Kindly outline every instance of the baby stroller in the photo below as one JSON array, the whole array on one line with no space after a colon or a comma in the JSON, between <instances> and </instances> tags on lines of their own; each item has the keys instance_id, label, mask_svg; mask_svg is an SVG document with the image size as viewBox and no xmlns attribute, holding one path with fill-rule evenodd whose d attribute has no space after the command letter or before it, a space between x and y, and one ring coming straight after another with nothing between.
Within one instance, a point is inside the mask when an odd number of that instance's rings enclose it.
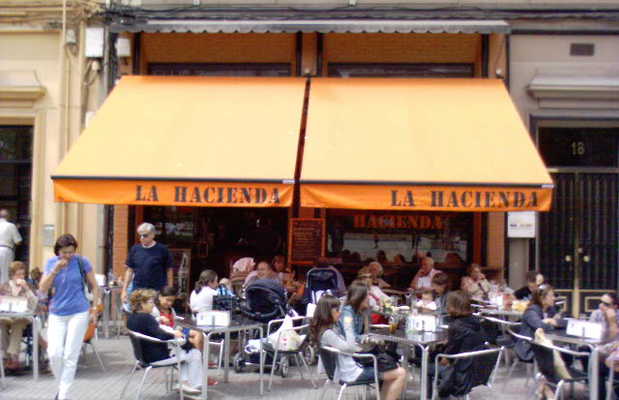
<instances>
[{"instance_id":1,"label":"baby stroller","mask_svg":"<svg viewBox=\"0 0 619 400\"><path fill-rule=\"evenodd\" d=\"M263 331L266 332L268 322L274 319L284 318L288 311L286 295L284 289L275 281L267 279L259 279L245 289L245 300L241 305L241 313L247 318L253 321L263 324ZM235 355L233 360L235 372L242 372L245 366L259 367L260 363L260 349L261 347L259 343L252 346L251 342L257 342L250 340L250 343L242 349ZM265 361L265 366L272 365L272 357L267 352L267 357Z\"/></svg>"},{"instance_id":2,"label":"baby stroller","mask_svg":"<svg viewBox=\"0 0 619 400\"><path fill-rule=\"evenodd\" d=\"M337 297L344 295L338 292L338 275L339 271L332 267L316 267L309 270L307 274L306 285L306 289L304 295L307 303L317 304L318 301L321 295L326 293L331 294Z\"/></svg>"}]
</instances>

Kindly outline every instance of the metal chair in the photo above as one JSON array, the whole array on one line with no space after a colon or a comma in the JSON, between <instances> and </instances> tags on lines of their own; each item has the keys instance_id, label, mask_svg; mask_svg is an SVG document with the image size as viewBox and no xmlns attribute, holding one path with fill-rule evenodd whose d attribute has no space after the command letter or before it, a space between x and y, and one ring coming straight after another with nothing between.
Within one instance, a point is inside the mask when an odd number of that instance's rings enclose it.
<instances>
[{"instance_id":1,"label":"metal chair","mask_svg":"<svg viewBox=\"0 0 619 400\"><path fill-rule=\"evenodd\" d=\"M573 378L562 378L554 362L554 351L576 357L587 357L591 354L584 352L578 352L554 345L538 343L532 340L531 345L535 356L535 360L539 371L535 378L536 383L540 383L542 378L545 378L545 383L555 388L555 394L554 399L557 400L563 397L562 389L565 384L570 384L578 382L587 382L588 376L583 372L572 369L567 369Z\"/></svg>"},{"instance_id":2,"label":"metal chair","mask_svg":"<svg viewBox=\"0 0 619 400\"><path fill-rule=\"evenodd\" d=\"M318 398L323 399L328 385L330 383L337 383L341 386L337 400L341 400L341 399L347 387L364 386L366 390L368 387L373 388L376 392L376 400L380 400L380 389L379 385L377 360L375 355L367 353L347 353L331 347L322 346L319 351L321 361L327 375L327 379L323 385L323 389ZM366 381L353 382L351 383L342 381L336 382L334 379L338 356L348 356L360 359L372 359L374 371L374 379Z\"/></svg>"},{"instance_id":3,"label":"metal chair","mask_svg":"<svg viewBox=\"0 0 619 400\"><path fill-rule=\"evenodd\" d=\"M3 359L4 361L4 353L1 345L0 348L0 388L5 390L6 386L6 380ZM3 338L3 331L4 330L0 329L0 343L2 342Z\"/></svg>"},{"instance_id":4,"label":"metal chair","mask_svg":"<svg viewBox=\"0 0 619 400\"><path fill-rule=\"evenodd\" d=\"M619 382L615 382L615 376L614 365L610 368L609 372L609 376L606 383L607 387L606 388L606 396L605 400L612 400L617 398L614 395L614 388Z\"/></svg>"},{"instance_id":5,"label":"metal chair","mask_svg":"<svg viewBox=\"0 0 619 400\"><path fill-rule=\"evenodd\" d=\"M506 377L505 386L506 386L513 373L513 372L518 364L522 363L526 363L526 369L525 386L529 386L529 377L534 378L534 362L527 361L521 360L515 352L515 357ZM523 340L530 343L534 340L527 336L521 335L513 331L513 327L509 327L505 330L507 330L508 334L512 336L518 340Z\"/></svg>"},{"instance_id":6,"label":"metal chair","mask_svg":"<svg viewBox=\"0 0 619 400\"><path fill-rule=\"evenodd\" d=\"M119 399L123 399L125 392L131 381L135 373L139 369L144 369L144 373L140 384L137 391L136 400L140 400L141 396L141 392L148 373L154 368L174 368L178 373L178 381L179 385L180 399L183 400L184 396L180 380L180 368L181 364L180 355L180 347L182 342L176 339L162 340L138 333L139 332L129 331L129 335L133 349L136 362L124 387L120 395ZM149 363L144 360L142 341L146 341L155 343L159 343L171 345L176 355L176 360L164 360L153 363ZM166 387L170 392L172 389L172 382L166 381Z\"/></svg>"},{"instance_id":7,"label":"metal chair","mask_svg":"<svg viewBox=\"0 0 619 400\"><path fill-rule=\"evenodd\" d=\"M263 342L263 350L265 353L269 351L273 352L273 358L269 381L268 390L270 391L272 387L273 377L276 365L279 359L280 368L284 368L284 365L289 365L288 357L293 357L302 379L304 379L302 365L304 366L308 373L312 386L316 388L316 384L313 378L312 373L305 359L304 355L305 347L310 345L308 343L309 334L307 331L309 324L305 324L298 326L293 326L292 328L284 329L278 332L275 346L272 347L267 341ZM305 330L305 338L301 344L297 349L285 351L279 350L281 344L282 334L291 331L299 333ZM267 326L267 339L273 332L275 326L280 326L285 319L270 320ZM292 321L302 321L308 319L307 317L292 317ZM263 359L266 360L266 353ZM286 376L283 372L281 376Z\"/></svg>"},{"instance_id":8,"label":"metal chair","mask_svg":"<svg viewBox=\"0 0 619 400\"><path fill-rule=\"evenodd\" d=\"M468 393L463 394L459 396L469 400L469 394L472 389L477 386L483 386L492 387L498 366L499 366L504 347L490 348L485 344L484 349L456 354L438 354L435 358L435 373L433 381L433 385L432 400L436 399L438 395L439 363L440 359L455 360L456 363L462 360L471 359L475 362L471 362L471 386Z\"/></svg>"},{"instance_id":9,"label":"metal chair","mask_svg":"<svg viewBox=\"0 0 619 400\"><path fill-rule=\"evenodd\" d=\"M521 322L516 322L493 317L489 316L482 315L481 318L485 321L497 324L501 329L503 336L497 338L497 345L504 347L506 351L504 353L505 365L508 370L512 363L510 361L511 355L509 350L512 350L515 345L515 342L506 330L511 329L516 329L521 326ZM514 356L515 361L518 356Z\"/></svg>"},{"instance_id":10,"label":"metal chair","mask_svg":"<svg viewBox=\"0 0 619 400\"><path fill-rule=\"evenodd\" d=\"M91 349L97 359L102 371L104 372L106 371L105 366L101 357L99 354L93 341L94 338L91 339L83 342L82 347L82 354L85 355L87 347L90 346Z\"/></svg>"}]
</instances>

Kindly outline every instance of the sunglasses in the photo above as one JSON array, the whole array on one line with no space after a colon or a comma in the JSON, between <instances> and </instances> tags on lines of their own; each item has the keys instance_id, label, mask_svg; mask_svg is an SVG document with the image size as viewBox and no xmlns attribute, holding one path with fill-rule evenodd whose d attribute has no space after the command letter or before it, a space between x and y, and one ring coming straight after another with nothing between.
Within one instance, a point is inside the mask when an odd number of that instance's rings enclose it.
<instances>
[{"instance_id":1,"label":"sunglasses","mask_svg":"<svg viewBox=\"0 0 619 400\"><path fill-rule=\"evenodd\" d=\"M613 305L612 303L608 303L608 302L601 301L600 304L602 304L608 307L612 307Z\"/></svg>"},{"instance_id":2,"label":"sunglasses","mask_svg":"<svg viewBox=\"0 0 619 400\"><path fill-rule=\"evenodd\" d=\"M139 237L142 238L146 238L150 236L150 233L145 233L143 234L139 234Z\"/></svg>"}]
</instances>

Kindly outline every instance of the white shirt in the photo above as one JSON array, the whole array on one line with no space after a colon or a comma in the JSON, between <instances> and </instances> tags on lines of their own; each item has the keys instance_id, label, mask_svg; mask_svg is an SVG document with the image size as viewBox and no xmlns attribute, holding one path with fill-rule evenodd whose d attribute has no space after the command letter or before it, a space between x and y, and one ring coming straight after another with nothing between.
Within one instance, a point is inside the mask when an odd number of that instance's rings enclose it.
<instances>
[{"instance_id":1,"label":"white shirt","mask_svg":"<svg viewBox=\"0 0 619 400\"><path fill-rule=\"evenodd\" d=\"M417 283L417 288L415 289L431 289L431 284L433 276L440 272L440 271L433 268L428 275L418 278Z\"/></svg>"},{"instance_id":2,"label":"white shirt","mask_svg":"<svg viewBox=\"0 0 619 400\"><path fill-rule=\"evenodd\" d=\"M7 247L12 249L18 244L22 242L22 238L14 224L9 222L5 218L0 218L0 246Z\"/></svg>"},{"instance_id":3,"label":"white shirt","mask_svg":"<svg viewBox=\"0 0 619 400\"><path fill-rule=\"evenodd\" d=\"M204 286L198 294L194 289L190 296L190 306L191 310L195 313L204 311L208 311L212 310L213 306L213 297L217 295L217 291L209 286Z\"/></svg>"}]
</instances>

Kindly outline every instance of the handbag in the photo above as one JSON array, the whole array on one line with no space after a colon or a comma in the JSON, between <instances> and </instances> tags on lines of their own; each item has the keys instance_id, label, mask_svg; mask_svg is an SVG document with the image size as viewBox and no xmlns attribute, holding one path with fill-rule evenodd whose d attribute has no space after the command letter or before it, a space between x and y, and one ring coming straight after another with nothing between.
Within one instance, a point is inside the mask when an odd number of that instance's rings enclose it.
<instances>
[{"instance_id":1,"label":"handbag","mask_svg":"<svg viewBox=\"0 0 619 400\"><path fill-rule=\"evenodd\" d=\"M80 272L82 279L83 288L85 297L89 302L93 301L93 298L92 289L86 277L86 274L82 264L82 260L81 256L77 255L77 260Z\"/></svg>"},{"instance_id":2,"label":"handbag","mask_svg":"<svg viewBox=\"0 0 619 400\"><path fill-rule=\"evenodd\" d=\"M399 366L397 362L398 356L393 354L390 350L383 350L377 345L372 348L371 350L366 352L375 355L377 360L377 366L378 372L384 372L389 371L395 369ZM369 358L355 358L357 364L363 367L374 367L373 359Z\"/></svg>"},{"instance_id":3,"label":"handbag","mask_svg":"<svg viewBox=\"0 0 619 400\"><path fill-rule=\"evenodd\" d=\"M240 305L238 297L229 294L219 285L216 296L213 296L213 310L230 311L235 312L240 310Z\"/></svg>"}]
</instances>

